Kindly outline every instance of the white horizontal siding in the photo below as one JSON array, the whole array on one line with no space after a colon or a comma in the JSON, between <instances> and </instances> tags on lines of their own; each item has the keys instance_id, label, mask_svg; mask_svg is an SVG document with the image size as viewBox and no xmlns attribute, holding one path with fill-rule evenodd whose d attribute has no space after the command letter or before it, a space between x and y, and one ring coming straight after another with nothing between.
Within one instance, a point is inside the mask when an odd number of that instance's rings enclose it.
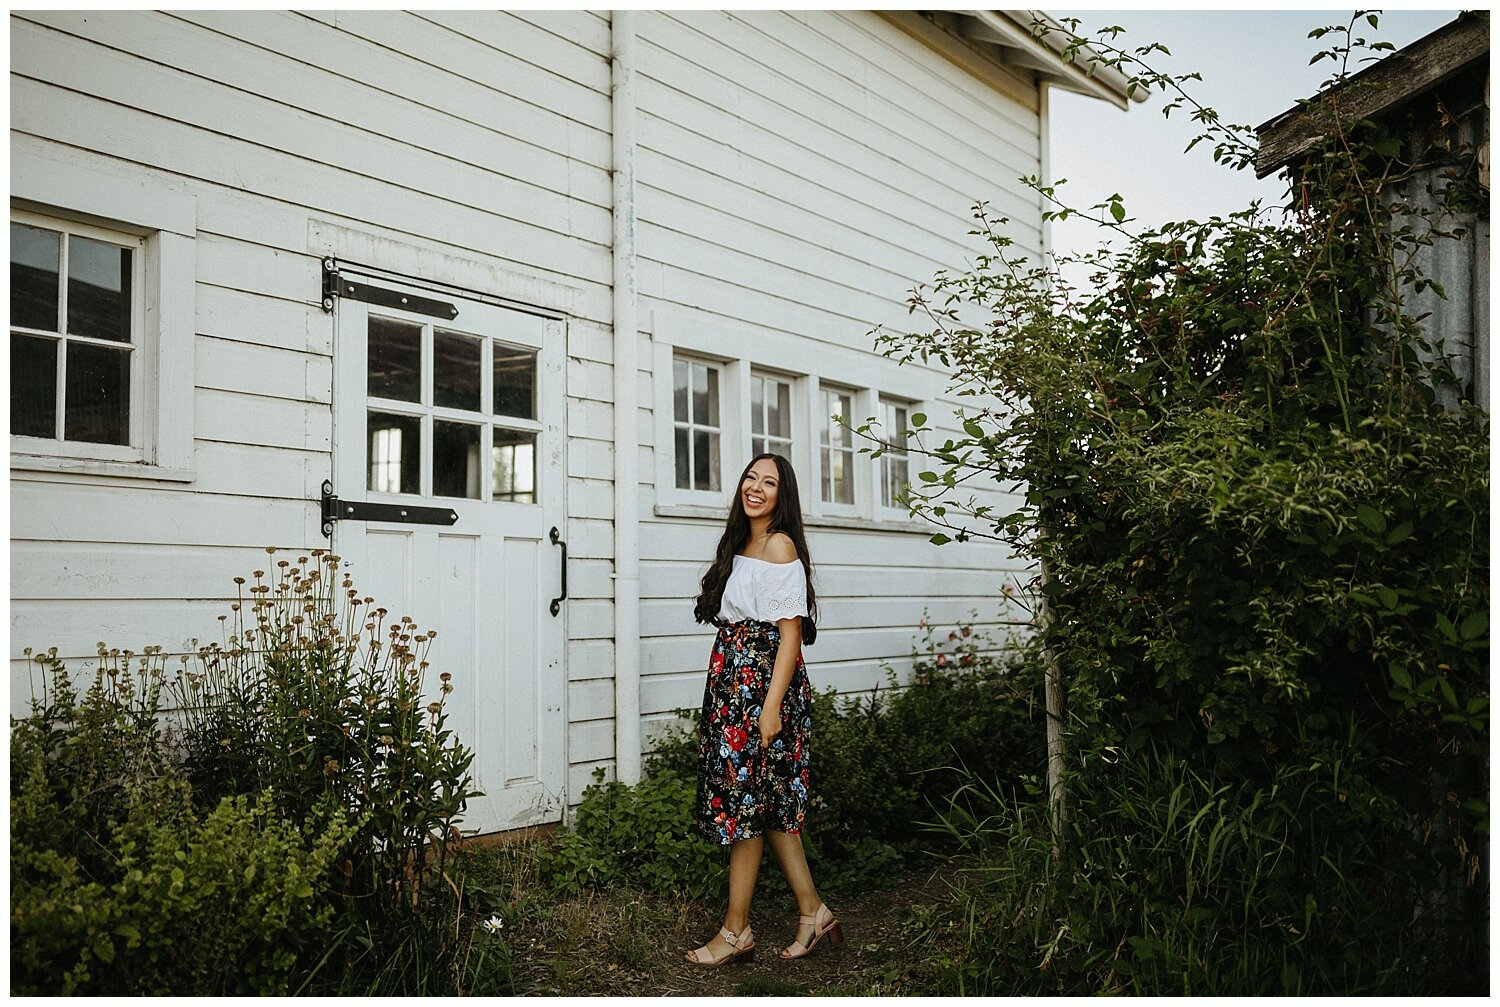
<instances>
[{"instance_id":1,"label":"white horizontal siding","mask_svg":"<svg viewBox=\"0 0 1500 1007\"><path fill-rule=\"evenodd\" d=\"M346 234L370 235L365 248L389 247L458 283L500 273L565 295L539 305L568 313L568 387L587 420L568 462L580 491L566 530L572 555L569 660L587 680L612 671L612 430L602 421L612 400L610 111L607 19L584 12L500 13L73 12L46 11L11 17L12 156L40 165L82 163L142 189L177 193L195 205L195 477L188 483L15 471L12 478L13 669L22 646L59 647L63 656L87 665L99 639L136 649L153 642L174 650L215 635L234 591L232 580L265 565L264 546L304 550L325 545L318 516L319 486L331 473L333 324L320 305L321 257ZM584 721L602 718L598 683L573 689ZM16 675L12 708L24 709L26 678Z\"/></svg>"},{"instance_id":2,"label":"white horizontal siding","mask_svg":"<svg viewBox=\"0 0 1500 1007\"><path fill-rule=\"evenodd\" d=\"M613 393L609 16L585 12L45 12L12 15L12 156L44 162L75 160L194 200L197 220L195 474L191 484L30 472L12 474L13 661L27 644L89 659L96 643L176 648L213 635L232 595L232 579L264 565L261 549L322 546L316 498L331 469L332 323L319 304L324 235L359 233L477 276L485 269L568 290L567 319L569 794L575 801L596 766L613 773ZM1037 111L988 89L869 12L642 14L637 173L643 329L657 310L711 319L737 340L723 355L753 358L756 336L796 340L815 363L817 344L866 353L871 325L904 322L907 288L973 256L968 204L989 198L1027 249L1041 241L1034 199L1014 179L1037 171ZM920 532L813 530L824 632L808 656L816 685L860 692L905 669L924 604L942 625L977 615L1001 629L998 586L1017 572L1001 548L933 548ZM642 703L647 739L700 696L710 634L691 622L691 600L721 525L654 516L655 434L652 338L640 335L637 422L642 524ZM858 373L822 376L859 384Z\"/></svg>"},{"instance_id":3,"label":"white horizontal siding","mask_svg":"<svg viewBox=\"0 0 1500 1007\"><path fill-rule=\"evenodd\" d=\"M1038 106L1001 95L920 45L871 12L677 12L644 17L639 170L643 299L654 311L685 320L705 319L720 336L712 355L802 371L842 385L896 392L868 334L875 325L907 326L907 293L941 269L962 270L984 246L969 232L971 204L981 199L1012 220L1011 235L1022 249L1037 251L1042 240L1035 195L1017 180L1040 169ZM1005 603L1001 584L1029 577L1004 547L982 543L938 548L927 541L933 529L832 528L815 523L808 528L821 616L818 643L804 652L814 685L861 693L909 670L921 618L944 629L970 621L1000 637L1026 616ZM699 703L712 632L692 622L692 600L723 528L722 521L653 516L649 494L641 540L642 709L650 732L669 724L671 710ZM940 443L959 399L924 402ZM739 451L726 444L726 498ZM1016 499L988 491L989 502L1002 509ZM784 340L795 340L807 349L788 357ZM819 489L803 485L804 502Z\"/></svg>"}]
</instances>

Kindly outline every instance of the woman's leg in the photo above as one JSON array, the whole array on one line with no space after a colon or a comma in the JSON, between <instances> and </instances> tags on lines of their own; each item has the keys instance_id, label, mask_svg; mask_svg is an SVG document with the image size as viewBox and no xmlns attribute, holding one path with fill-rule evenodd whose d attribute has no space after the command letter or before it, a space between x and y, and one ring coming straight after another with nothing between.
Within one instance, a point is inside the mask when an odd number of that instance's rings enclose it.
<instances>
[{"instance_id":1,"label":"woman's leg","mask_svg":"<svg viewBox=\"0 0 1500 1007\"><path fill-rule=\"evenodd\" d=\"M813 916L822 903L814 884L806 859L801 835L775 831L768 831L767 835L772 849L796 897L800 915ZM806 946L812 939L814 930L811 924L800 924L796 938Z\"/></svg>"},{"instance_id":2,"label":"woman's leg","mask_svg":"<svg viewBox=\"0 0 1500 1007\"><path fill-rule=\"evenodd\" d=\"M730 847L729 882L729 899L723 926L738 935L749 925L749 913L759 868L763 855L764 841L761 836L732 843Z\"/></svg>"},{"instance_id":3,"label":"woman's leg","mask_svg":"<svg viewBox=\"0 0 1500 1007\"><path fill-rule=\"evenodd\" d=\"M761 836L731 843L729 857L729 899L723 926L738 937L749 925L749 913L764 847L764 840ZM709 954L715 961L725 958L737 950L716 934L706 945Z\"/></svg>"}]
</instances>

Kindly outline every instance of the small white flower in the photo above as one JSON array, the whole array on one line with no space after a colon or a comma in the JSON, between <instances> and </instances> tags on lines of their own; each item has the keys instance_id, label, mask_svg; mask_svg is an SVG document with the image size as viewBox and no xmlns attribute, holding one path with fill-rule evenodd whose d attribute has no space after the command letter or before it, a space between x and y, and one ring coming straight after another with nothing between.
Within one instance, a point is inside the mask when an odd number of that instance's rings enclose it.
<instances>
[{"instance_id":1,"label":"small white flower","mask_svg":"<svg viewBox=\"0 0 1500 1007\"><path fill-rule=\"evenodd\" d=\"M498 915L494 915L480 924L485 930L491 934L498 934L503 929L504 921L502 917Z\"/></svg>"}]
</instances>

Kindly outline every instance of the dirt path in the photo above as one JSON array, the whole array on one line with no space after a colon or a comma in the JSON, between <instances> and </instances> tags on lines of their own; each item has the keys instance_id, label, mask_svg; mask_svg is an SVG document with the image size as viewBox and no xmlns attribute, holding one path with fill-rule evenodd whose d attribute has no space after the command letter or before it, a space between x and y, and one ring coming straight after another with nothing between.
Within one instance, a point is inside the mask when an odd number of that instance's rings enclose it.
<instances>
[{"instance_id":1,"label":"dirt path","mask_svg":"<svg viewBox=\"0 0 1500 1007\"><path fill-rule=\"evenodd\" d=\"M823 940L809 957L793 961L781 961L778 951L794 937L798 910L790 891L778 890L759 892L752 919L757 945L753 957L718 968L704 968L685 961L682 955L716 932L723 906L681 899L664 899L638 892L616 891L561 903L507 936L516 953L515 974L521 992L572 995L692 996L751 995L874 995L913 992L913 938L928 931L938 907L951 903L951 894L942 872L907 873L885 890L829 895L827 901L842 923L845 941L840 947Z\"/></svg>"}]
</instances>

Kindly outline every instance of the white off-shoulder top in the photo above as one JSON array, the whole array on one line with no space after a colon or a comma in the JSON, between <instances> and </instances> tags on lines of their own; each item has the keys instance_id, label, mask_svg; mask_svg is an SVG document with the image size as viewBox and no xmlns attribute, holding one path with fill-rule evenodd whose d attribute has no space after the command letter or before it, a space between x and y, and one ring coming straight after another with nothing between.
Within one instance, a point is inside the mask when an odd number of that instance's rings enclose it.
<instances>
[{"instance_id":1,"label":"white off-shoulder top","mask_svg":"<svg viewBox=\"0 0 1500 1007\"><path fill-rule=\"evenodd\" d=\"M807 615L806 570L801 560L778 564L736 554L722 597L719 618L726 622L754 620L775 624L778 620Z\"/></svg>"}]
</instances>

